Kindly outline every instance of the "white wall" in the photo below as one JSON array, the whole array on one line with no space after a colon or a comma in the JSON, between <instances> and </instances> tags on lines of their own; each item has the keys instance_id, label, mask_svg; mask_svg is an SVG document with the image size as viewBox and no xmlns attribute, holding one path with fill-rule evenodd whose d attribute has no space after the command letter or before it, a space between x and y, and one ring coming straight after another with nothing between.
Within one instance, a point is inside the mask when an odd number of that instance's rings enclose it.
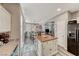
<instances>
[{"instance_id":1,"label":"white wall","mask_svg":"<svg viewBox=\"0 0 79 59\"><path fill-rule=\"evenodd\" d=\"M56 26L55 35L58 39L56 40L58 40L58 44L66 49L67 49L67 28L68 16L68 12L64 12L66 13L63 13L59 15L53 19L55 22L55 26L56 24L55 28Z\"/></svg>"},{"instance_id":2,"label":"white wall","mask_svg":"<svg viewBox=\"0 0 79 59\"><path fill-rule=\"evenodd\" d=\"M28 23L25 23L24 28L24 32L27 32L25 31L30 32L32 31L32 24Z\"/></svg>"}]
</instances>

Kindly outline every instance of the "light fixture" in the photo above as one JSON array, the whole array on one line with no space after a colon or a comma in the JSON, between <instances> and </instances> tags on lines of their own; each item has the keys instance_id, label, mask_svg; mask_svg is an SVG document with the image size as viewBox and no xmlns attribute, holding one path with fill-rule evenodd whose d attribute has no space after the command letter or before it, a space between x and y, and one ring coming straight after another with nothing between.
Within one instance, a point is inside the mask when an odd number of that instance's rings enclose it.
<instances>
[{"instance_id":1,"label":"light fixture","mask_svg":"<svg viewBox=\"0 0 79 59\"><path fill-rule=\"evenodd\" d=\"M57 8L57 11L61 11L61 8Z\"/></svg>"}]
</instances>

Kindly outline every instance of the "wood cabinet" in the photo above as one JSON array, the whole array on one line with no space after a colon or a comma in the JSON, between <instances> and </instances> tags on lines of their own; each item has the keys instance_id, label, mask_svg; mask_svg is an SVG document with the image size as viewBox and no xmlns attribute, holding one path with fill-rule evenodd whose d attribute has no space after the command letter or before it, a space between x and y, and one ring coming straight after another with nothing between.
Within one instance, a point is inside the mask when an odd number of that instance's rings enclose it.
<instances>
[{"instance_id":1,"label":"wood cabinet","mask_svg":"<svg viewBox=\"0 0 79 59\"><path fill-rule=\"evenodd\" d=\"M11 31L11 16L9 12L4 8L0 5L0 32L6 32Z\"/></svg>"}]
</instances>

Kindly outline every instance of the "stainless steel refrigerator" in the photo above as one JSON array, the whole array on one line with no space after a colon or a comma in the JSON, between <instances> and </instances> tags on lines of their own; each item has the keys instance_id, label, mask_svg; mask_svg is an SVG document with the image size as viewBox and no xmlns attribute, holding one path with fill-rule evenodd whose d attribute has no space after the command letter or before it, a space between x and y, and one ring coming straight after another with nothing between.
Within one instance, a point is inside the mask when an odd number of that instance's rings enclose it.
<instances>
[{"instance_id":1,"label":"stainless steel refrigerator","mask_svg":"<svg viewBox=\"0 0 79 59\"><path fill-rule=\"evenodd\" d=\"M77 56L79 55L79 25L76 20L72 20L74 21L69 21L68 24L68 29L67 42L67 48L69 52Z\"/></svg>"}]
</instances>

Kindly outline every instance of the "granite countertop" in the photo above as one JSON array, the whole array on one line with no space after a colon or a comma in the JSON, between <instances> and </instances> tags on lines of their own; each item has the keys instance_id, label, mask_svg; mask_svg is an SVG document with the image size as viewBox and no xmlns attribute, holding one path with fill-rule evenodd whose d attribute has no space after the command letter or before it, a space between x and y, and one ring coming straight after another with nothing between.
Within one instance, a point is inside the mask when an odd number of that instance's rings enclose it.
<instances>
[{"instance_id":1,"label":"granite countertop","mask_svg":"<svg viewBox=\"0 0 79 59\"><path fill-rule=\"evenodd\" d=\"M0 47L0 56L10 56L11 55L18 44L18 41L17 40L13 40L9 42L8 43L3 45L3 46Z\"/></svg>"},{"instance_id":2,"label":"granite countertop","mask_svg":"<svg viewBox=\"0 0 79 59\"><path fill-rule=\"evenodd\" d=\"M34 36L34 38L40 40L42 42L44 42L57 39L57 37L49 35L43 34L40 36L36 35L38 36Z\"/></svg>"}]
</instances>

